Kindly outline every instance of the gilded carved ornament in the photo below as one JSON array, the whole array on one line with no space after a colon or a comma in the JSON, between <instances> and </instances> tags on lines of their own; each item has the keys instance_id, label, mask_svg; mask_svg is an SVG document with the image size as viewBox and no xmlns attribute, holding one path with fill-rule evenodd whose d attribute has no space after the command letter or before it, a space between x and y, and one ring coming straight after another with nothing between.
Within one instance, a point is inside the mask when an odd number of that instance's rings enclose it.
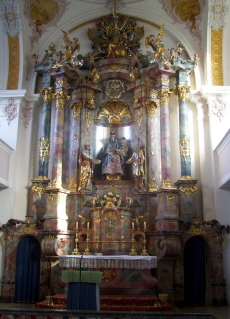
<instances>
[{"instance_id":1,"label":"gilded carved ornament","mask_svg":"<svg viewBox=\"0 0 230 319\"><path fill-rule=\"evenodd\" d=\"M72 177L69 184L69 188L70 192L76 192L77 190L77 185L75 181L75 179L76 178Z\"/></svg>"},{"instance_id":2,"label":"gilded carved ornament","mask_svg":"<svg viewBox=\"0 0 230 319\"><path fill-rule=\"evenodd\" d=\"M98 83L100 78L99 69L95 68L93 70L88 73L88 79L92 81L94 83Z\"/></svg>"},{"instance_id":3,"label":"gilded carved ornament","mask_svg":"<svg viewBox=\"0 0 230 319\"><path fill-rule=\"evenodd\" d=\"M53 189L58 188L62 188L61 182L58 182L56 179L55 177L55 179L50 181L49 186L49 188L55 188Z\"/></svg>"},{"instance_id":4,"label":"gilded carved ornament","mask_svg":"<svg viewBox=\"0 0 230 319\"><path fill-rule=\"evenodd\" d=\"M185 100L187 96L190 91L190 86L184 86L178 85L175 91L174 91L177 96L178 94L179 101L185 101Z\"/></svg>"},{"instance_id":5,"label":"gilded carved ornament","mask_svg":"<svg viewBox=\"0 0 230 319\"><path fill-rule=\"evenodd\" d=\"M72 114L74 119L78 119L80 117L81 113L81 112L83 105L81 101L79 101L72 103L70 106L70 107L72 110Z\"/></svg>"},{"instance_id":6,"label":"gilded carved ornament","mask_svg":"<svg viewBox=\"0 0 230 319\"><path fill-rule=\"evenodd\" d=\"M110 124L125 124L124 119L127 118L131 121L133 119L132 114L130 110L128 105L119 101L115 100L109 102L104 104L101 106L99 111L95 120L99 120L103 118Z\"/></svg>"},{"instance_id":7,"label":"gilded carved ornament","mask_svg":"<svg viewBox=\"0 0 230 319\"><path fill-rule=\"evenodd\" d=\"M4 248L6 245L6 240L11 238L11 236L9 235L4 234L0 237L3 243Z\"/></svg>"},{"instance_id":8,"label":"gilded carved ornament","mask_svg":"<svg viewBox=\"0 0 230 319\"><path fill-rule=\"evenodd\" d=\"M37 184L39 185L36 185L32 187L32 191L37 193L40 198L42 197L43 193L46 189L46 186L42 184Z\"/></svg>"},{"instance_id":9,"label":"gilded carved ornament","mask_svg":"<svg viewBox=\"0 0 230 319\"><path fill-rule=\"evenodd\" d=\"M92 109L90 110L94 110L95 108L95 97L93 93L91 92L87 92L87 108Z\"/></svg>"},{"instance_id":10,"label":"gilded carved ornament","mask_svg":"<svg viewBox=\"0 0 230 319\"><path fill-rule=\"evenodd\" d=\"M107 189L107 188L111 188L112 192L114 189L115 188L119 188L117 189L122 188L125 186L117 184L117 183L113 181L108 185L103 185L103 187Z\"/></svg>"},{"instance_id":11,"label":"gilded carved ornament","mask_svg":"<svg viewBox=\"0 0 230 319\"><path fill-rule=\"evenodd\" d=\"M66 101L67 101L71 98L70 97L66 92L62 91L58 91L54 93L53 92L52 96L55 101L56 99L56 107L59 108L64 109Z\"/></svg>"},{"instance_id":12,"label":"gilded carved ornament","mask_svg":"<svg viewBox=\"0 0 230 319\"><path fill-rule=\"evenodd\" d=\"M103 281L103 282L108 283L112 281L113 281L113 280L116 276L116 272L112 269L103 269L103 275L102 273Z\"/></svg>"},{"instance_id":13,"label":"gilded carved ornament","mask_svg":"<svg viewBox=\"0 0 230 319\"><path fill-rule=\"evenodd\" d=\"M175 200L175 196L171 193L167 194L166 197L167 201L174 201Z\"/></svg>"},{"instance_id":14,"label":"gilded carved ornament","mask_svg":"<svg viewBox=\"0 0 230 319\"><path fill-rule=\"evenodd\" d=\"M35 225L33 224L25 224L27 225L23 225L21 229L20 228L19 233L23 233L36 235L38 234L38 230L37 230Z\"/></svg>"},{"instance_id":15,"label":"gilded carved ornament","mask_svg":"<svg viewBox=\"0 0 230 319\"><path fill-rule=\"evenodd\" d=\"M169 101L169 89L159 89L157 95L158 99L160 99L160 105L168 105Z\"/></svg>"},{"instance_id":16,"label":"gilded carved ornament","mask_svg":"<svg viewBox=\"0 0 230 319\"><path fill-rule=\"evenodd\" d=\"M169 78L165 77L160 77L162 78L158 78L157 81L157 85L167 85L168 87L169 82Z\"/></svg>"},{"instance_id":17,"label":"gilded carved ornament","mask_svg":"<svg viewBox=\"0 0 230 319\"><path fill-rule=\"evenodd\" d=\"M149 184L149 192L157 191L159 188L159 187L155 179L155 178L152 177L152 179Z\"/></svg>"},{"instance_id":18,"label":"gilded carved ornament","mask_svg":"<svg viewBox=\"0 0 230 319\"><path fill-rule=\"evenodd\" d=\"M40 138L39 147L39 156L42 163L43 165L46 157L49 161L50 144L51 143L49 139L47 139L43 136L41 140Z\"/></svg>"},{"instance_id":19,"label":"gilded carved ornament","mask_svg":"<svg viewBox=\"0 0 230 319\"><path fill-rule=\"evenodd\" d=\"M179 140L179 146L180 156L185 158L184 159L186 164L188 163L188 159L190 156L190 141L185 135L182 140Z\"/></svg>"},{"instance_id":20,"label":"gilded carved ornament","mask_svg":"<svg viewBox=\"0 0 230 319\"><path fill-rule=\"evenodd\" d=\"M145 104L146 108L147 114L150 118L153 118L156 112L157 107L157 103L153 101L149 100L147 100Z\"/></svg>"},{"instance_id":21,"label":"gilded carved ornament","mask_svg":"<svg viewBox=\"0 0 230 319\"><path fill-rule=\"evenodd\" d=\"M82 96L81 92L77 91L79 92L75 92L74 95L76 98L81 98Z\"/></svg>"},{"instance_id":22,"label":"gilded carved ornament","mask_svg":"<svg viewBox=\"0 0 230 319\"><path fill-rule=\"evenodd\" d=\"M138 109L137 114L135 118L135 119L138 124L140 130L142 122L143 116L143 114L141 109Z\"/></svg>"},{"instance_id":23,"label":"gilded carved ornament","mask_svg":"<svg viewBox=\"0 0 230 319\"><path fill-rule=\"evenodd\" d=\"M139 71L136 67L134 70L130 72L130 80L133 82L137 82L135 81L139 78L141 78L141 74L140 69Z\"/></svg>"},{"instance_id":24,"label":"gilded carved ornament","mask_svg":"<svg viewBox=\"0 0 230 319\"><path fill-rule=\"evenodd\" d=\"M93 119L93 118L89 111L87 110L85 115L86 127L87 131L89 131L90 126Z\"/></svg>"},{"instance_id":25,"label":"gilded carved ornament","mask_svg":"<svg viewBox=\"0 0 230 319\"><path fill-rule=\"evenodd\" d=\"M118 80L110 80L106 82L105 87L105 94L110 98L116 99L121 97L121 95L125 93L125 89L124 84L122 81Z\"/></svg>"},{"instance_id":26,"label":"gilded carved ornament","mask_svg":"<svg viewBox=\"0 0 230 319\"><path fill-rule=\"evenodd\" d=\"M172 180L171 180L167 178L166 180L162 180L162 184L161 188L164 189L177 189L172 186Z\"/></svg>"},{"instance_id":27,"label":"gilded carved ornament","mask_svg":"<svg viewBox=\"0 0 230 319\"><path fill-rule=\"evenodd\" d=\"M52 101L53 89L52 87L48 87L46 88L42 88L40 89L40 93L43 97L45 102L47 103L51 103Z\"/></svg>"},{"instance_id":28,"label":"gilded carved ornament","mask_svg":"<svg viewBox=\"0 0 230 319\"><path fill-rule=\"evenodd\" d=\"M47 198L48 198L48 202L49 202L53 203L56 199L56 195L54 193L50 193Z\"/></svg>"},{"instance_id":29,"label":"gilded carved ornament","mask_svg":"<svg viewBox=\"0 0 230 319\"><path fill-rule=\"evenodd\" d=\"M57 80L55 84L57 85L55 86L62 86L66 87L68 85L67 81L63 80Z\"/></svg>"},{"instance_id":30,"label":"gilded carved ornament","mask_svg":"<svg viewBox=\"0 0 230 319\"><path fill-rule=\"evenodd\" d=\"M108 66L105 67L108 69L113 69L111 70L116 71L121 67L117 64L112 64Z\"/></svg>"},{"instance_id":31,"label":"gilded carved ornament","mask_svg":"<svg viewBox=\"0 0 230 319\"><path fill-rule=\"evenodd\" d=\"M196 193L197 191L197 187L193 185L188 185L190 184L183 186L179 187L179 190L184 193L186 193L184 194L188 197L190 197L192 193Z\"/></svg>"},{"instance_id":32,"label":"gilded carved ornament","mask_svg":"<svg viewBox=\"0 0 230 319\"><path fill-rule=\"evenodd\" d=\"M185 233L192 236L201 235L207 235L207 233L203 228L203 224L202 226L200 225L196 225L198 226L193 226Z\"/></svg>"},{"instance_id":33,"label":"gilded carved ornament","mask_svg":"<svg viewBox=\"0 0 230 319\"><path fill-rule=\"evenodd\" d=\"M134 102L133 104L133 108L136 109L142 106L140 102L139 104L139 99L141 96L141 91L136 91L134 94L133 98Z\"/></svg>"},{"instance_id":34,"label":"gilded carved ornament","mask_svg":"<svg viewBox=\"0 0 230 319\"><path fill-rule=\"evenodd\" d=\"M154 98L157 99L158 98L158 94L152 90L151 89L148 93L148 94L150 98Z\"/></svg>"},{"instance_id":35,"label":"gilded carved ornament","mask_svg":"<svg viewBox=\"0 0 230 319\"><path fill-rule=\"evenodd\" d=\"M44 240L55 240L56 238L54 236L50 235L46 237L45 236Z\"/></svg>"}]
</instances>

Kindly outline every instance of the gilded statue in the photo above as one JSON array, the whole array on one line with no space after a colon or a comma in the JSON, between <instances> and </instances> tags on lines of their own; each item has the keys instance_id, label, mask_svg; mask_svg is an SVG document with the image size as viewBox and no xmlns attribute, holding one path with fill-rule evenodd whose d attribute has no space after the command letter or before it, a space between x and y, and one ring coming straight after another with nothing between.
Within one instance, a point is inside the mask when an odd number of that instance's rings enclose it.
<instances>
[{"instance_id":1,"label":"gilded statue","mask_svg":"<svg viewBox=\"0 0 230 319\"><path fill-rule=\"evenodd\" d=\"M93 159L93 158L91 155L91 149L89 143L85 143L84 146L84 148L81 153L79 159L79 163L81 168L80 179L80 184L78 190L88 189L87 188L88 186L92 177L92 164L99 164L101 161L97 159Z\"/></svg>"},{"instance_id":2,"label":"gilded statue","mask_svg":"<svg viewBox=\"0 0 230 319\"><path fill-rule=\"evenodd\" d=\"M151 46L154 52L154 57L157 58L161 57L166 55L166 51L163 45L162 40L161 40L164 34L164 23L161 27L157 37L156 37L153 35L151 35L145 38L145 44L147 49L149 50L149 46Z\"/></svg>"},{"instance_id":3,"label":"gilded statue","mask_svg":"<svg viewBox=\"0 0 230 319\"><path fill-rule=\"evenodd\" d=\"M142 149L140 149L140 147L137 143L136 147L136 151L134 151L132 155L126 162L126 164L132 164L132 174L135 181L135 189L138 190L139 190L142 185L143 187L143 181L145 178L144 168L144 164L145 158L144 153Z\"/></svg>"},{"instance_id":4,"label":"gilded statue","mask_svg":"<svg viewBox=\"0 0 230 319\"><path fill-rule=\"evenodd\" d=\"M73 41L70 40L67 32L62 30L61 30L63 33L64 34L63 39L65 43L65 46L63 48L67 49L66 50L64 53L64 61L70 61L73 55L76 55L80 50L80 43L78 42L78 38L73 38Z\"/></svg>"}]
</instances>

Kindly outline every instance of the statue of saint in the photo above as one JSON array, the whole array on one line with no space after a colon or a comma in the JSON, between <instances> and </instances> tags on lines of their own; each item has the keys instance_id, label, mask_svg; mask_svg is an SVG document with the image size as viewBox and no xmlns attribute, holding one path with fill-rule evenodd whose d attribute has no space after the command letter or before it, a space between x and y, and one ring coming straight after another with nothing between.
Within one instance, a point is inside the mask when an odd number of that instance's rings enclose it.
<instances>
[{"instance_id":1,"label":"statue of saint","mask_svg":"<svg viewBox=\"0 0 230 319\"><path fill-rule=\"evenodd\" d=\"M144 162L145 158L144 153L142 149L139 148L141 147L137 144L136 148L136 152L135 150L132 155L126 162L126 164L131 164L132 162L132 174L135 181L135 189L138 190L143 186L143 180L145 179L144 166Z\"/></svg>"},{"instance_id":2,"label":"statue of saint","mask_svg":"<svg viewBox=\"0 0 230 319\"><path fill-rule=\"evenodd\" d=\"M93 159L93 158L91 155L91 151L89 143L85 143L84 148L81 153L79 159L79 163L81 167L80 180L80 184L78 190L87 189L87 188L92 177L92 164L99 164L101 161L97 159Z\"/></svg>"},{"instance_id":3,"label":"statue of saint","mask_svg":"<svg viewBox=\"0 0 230 319\"><path fill-rule=\"evenodd\" d=\"M108 144L106 148L105 153L106 153L105 158L102 164L102 174L109 175L114 175L118 174L122 175L124 174L124 170L122 166L122 159L120 154L119 156L119 144L115 136L115 132L111 132L110 135L111 136Z\"/></svg>"}]
</instances>

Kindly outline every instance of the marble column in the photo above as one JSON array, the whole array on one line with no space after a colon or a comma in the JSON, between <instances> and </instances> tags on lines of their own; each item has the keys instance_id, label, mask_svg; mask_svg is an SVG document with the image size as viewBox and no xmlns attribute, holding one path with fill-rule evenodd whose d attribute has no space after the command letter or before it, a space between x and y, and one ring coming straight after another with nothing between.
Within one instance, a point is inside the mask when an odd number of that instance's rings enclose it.
<instances>
[{"instance_id":1,"label":"marble column","mask_svg":"<svg viewBox=\"0 0 230 319\"><path fill-rule=\"evenodd\" d=\"M160 122L161 144L161 154L162 176L162 181L169 180L171 180L172 175L171 172L171 155L170 136L170 132L169 111L169 89L167 88L162 89L162 88L158 90L158 97L160 100Z\"/></svg>"},{"instance_id":2,"label":"marble column","mask_svg":"<svg viewBox=\"0 0 230 319\"><path fill-rule=\"evenodd\" d=\"M67 93L66 87L67 83L61 75L60 79L57 75L56 82L56 91L53 95L53 99L56 100L56 107L54 125L54 136L52 152L52 160L53 158L52 167L52 177L51 186L58 189L62 188L62 168L63 146L64 123L64 109L66 101L69 100L70 96Z\"/></svg>"},{"instance_id":3,"label":"marble column","mask_svg":"<svg viewBox=\"0 0 230 319\"><path fill-rule=\"evenodd\" d=\"M72 111L70 123L70 138L69 159L69 180L70 178L69 190L72 192L76 192L77 190L78 176L78 172L77 168L79 155L80 139L80 135L81 115L82 107L83 105L79 98L80 97L76 97L76 94L80 92L76 92L74 93L75 99L73 99L71 104L70 107Z\"/></svg>"},{"instance_id":4,"label":"marble column","mask_svg":"<svg viewBox=\"0 0 230 319\"><path fill-rule=\"evenodd\" d=\"M41 88L39 92L43 95L44 101L42 113L42 121L41 136L40 140L39 157L39 171L38 175L40 179L48 179L48 168L49 164L50 146L50 136L51 114L51 108L52 98L53 88L51 87L47 87L45 88Z\"/></svg>"},{"instance_id":5,"label":"marble column","mask_svg":"<svg viewBox=\"0 0 230 319\"><path fill-rule=\"evenodd\" d=\"M190 86L185 86L177 85L176 92L178 96L179 102L179 125L180 139L179 144L181 160L181 175L182 179L185 178L190 178L191 176L191 166L190 145L189 127L188 122L188 113L186 100L186 96L190 90Z\"/></svg>"},{"instance_id":6,"label":"marble column","mask_svg":"<svg viewBox=\"0 0 230 319\"><path fill-rule=\"evenodd\" d=\"M148 161L148 173L145 175L149 177L148 184L149 191L156 191L160 182L161 184L161 163L160 140L160 130L159 119L160 115L159 102L157 98L157 94L151 89L148 93L148 98L145 104L146 108L147 123L146 146L147 144L146 150L147 152L146 157Z\"/></svg>"}]
</instances>

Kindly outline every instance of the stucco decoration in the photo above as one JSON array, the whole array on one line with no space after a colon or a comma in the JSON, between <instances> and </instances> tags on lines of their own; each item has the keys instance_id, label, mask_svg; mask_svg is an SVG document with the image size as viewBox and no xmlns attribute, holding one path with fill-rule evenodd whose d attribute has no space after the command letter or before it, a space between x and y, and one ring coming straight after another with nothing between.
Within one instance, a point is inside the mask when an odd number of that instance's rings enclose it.
<instances>
[{"instance_id":1,"label":"stucco decoration","mask_svg":"<svg viewBox=\"0 0 230 319\"><path fill-rule=\"evenodd\" d=\"M24 13L28 20L28 24L32 31L32 35L30 39L31 48L33 48L35 42L37 42L44 32L48 31L48 28L52 26L56 26L56 25L62 16L66 9L69 4L69 2L65 0L25 0Z\"/></svg>"},{"instance_id":2,"label":"stucco decoration","mask_svg":"<svg viewBox=\"0 0 230 319\"><path fill-rule=\"evenodd\" d=\"M1 0L0 3L0 17L3 22L5 35L6 34L10 36L14 37L19 35L21 30L20 19L20 15L17 0Z\"/></svg>"},{"instance_id":3,"label":"stucco decoration","mask_svg":"<svg viewBox=\"0 0 230 319\"><path fill-rule=\"evenodd\" d=\"M207 101L205 98L201 97L198 101L198 107L200 107L202 111L202 119L200 116L200 119L203 123L204 126L208 121L208 113L209 109Z\"/></svg>"},{"instance_id":4,"label":"stucco decoration","mask_svg":"<svg viewBox=\"0 0 230 319\"><path fill-rule=\"evenodd\" d=\"M20 117L22 121L23 126L27 129L27 128L33 117L32 116L32 112L33 108L31 107L29 102L24 106L22 108L22 113Z\"/></svg>"},{"instance_id":5,"label":"stucco decoration","mask_svg":"<svg viewBox=\"0 0 230 319\"><path fill-rule=\"evenodd\" d=\"M3 112L4 116L6 116L8 124L8 126L10 125L11 121L12 121L18 116L17 109L17 104L16 104L14 99L13 98L9 98L9 99L6 105L4 106L3 107Z\"/></svg>"},{"instance_id":6,"label":"stucco decoration","mask_svg":"<svg viewBox=\"0 0 230 319\"><path fill-rule=\"evenodd\" d=\"M209 24L212 29L217 30L224 28L225 24L226 25L225 21L226 15L228 11L227 0L210 0L209 3Z\"/></svg>"},{"instance_id":7,"label":"stucco decoration","mask_svg":"<svg viewBox=\"0 0 230 319\"><path fill-rule=\"evenodd\" d=\"M174 23L177 23L184 24L186 29L188 29L194 38L198 40L199 45L201 45L202 39L201 32L199 28L199 25L202 18L203 8L204 10L205 1L203 0L159 0L160 3L162 3L164 8L169 16L173 19Z\"/></svg>"},{"instance_id":8,"label":"stucco decoration","mask_svg":"<svg viewBox=\"0 0 230 319\"><path fill-rule=\"evenodd\" d=\"M215 100L213 100L212 105L212 110L211 110L212 112L220 121L221 122L224 116L225 110L226 112L227 105L223 100L222 96L221 94L217 94Z\"/></svg>"}]
</instances>

